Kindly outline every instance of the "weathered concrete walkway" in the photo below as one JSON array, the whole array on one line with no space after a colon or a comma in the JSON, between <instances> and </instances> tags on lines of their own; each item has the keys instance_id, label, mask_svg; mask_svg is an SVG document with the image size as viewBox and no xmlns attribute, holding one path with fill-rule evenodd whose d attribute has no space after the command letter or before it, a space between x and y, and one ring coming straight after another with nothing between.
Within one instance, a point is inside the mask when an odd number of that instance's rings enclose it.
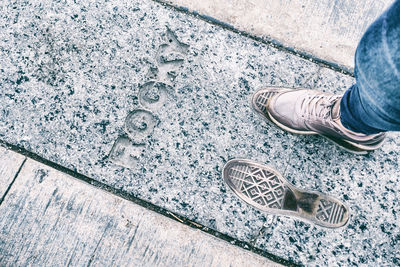
<instances>
[{"instance_id":1,"label":"weathered concrete walkway","mask_svg":"<svg viewBox=\"0 0 400 267\"><path fill-rule=\"evenodd\" d=\"M194 12L212 19L216 19L222 22L233 26L238 29L264 39L277 41L285 46L299 50L324 60L342 65L350 69L354 67L354 53L357 45L362 35L370 24L391 4L394 0L374 0L352 1L341 0L337 1L331 0L321 0L317 1L311 0L289 0L281 1L249 0L245 1L237 0L221 0L217 1L209 0L160 0L158 1L170 3L176 6L187 8Z\"/></svg>"},{"instance_id":2,"label":"weathered concrete walkway","mask_svg":"<svg viewBox=\"0 0 400 267\"><path fill-rule=\"evenodd\" d=\"M400 265L400 201L399 196L400 136L392 132L382 148L365 156L356 156L343 151L320 137L291 135L263 121L252 111L249 103L252 93L265 86L303 87L341 93L354 83L354 78L297 55L200 19L187 12L181 12L153 1L120 0L114 1L97 0L78 4L73 1L13 1L0 2L0 70L0 141L35 154L62 167L71 173L84 175L103 187L113 189L122 195L145 201L220 234L291 262L310 266L377 265ZM275 217L261 212L240 201L225 185L221 178L222 167L231 158L248 158L271 166L284 174L290 182L303 189L323 192L339 199L350 207L350 223L344 228L329 230L286 217ZM101 192L43 166L37 167L49 172L40 184L41 175L23 170L13 186L8 190L10 179L19 168L19 156L15 156L16 165L7 165L0 192L8 192L1 207L12 213L9 204L23 211L38 212L37 219L30 224L39 241L25 246L41 249L46 240L58 235L58 231L51 230L56 223L50 219L49 230L42 218L59 213L85 221L90 202L80 196L87 192ZM111 218L100 222L87 246L93 249L103 234L112 247L112 233L105 230L109 224L116 226L115 242L123 247L130 228L121 228L126 223L118 211L131 204L121 200L122 206L113 203L115 197L99 197L101 193L88 193L87 198L93 197L93 213ZM55 244L72 242L61 234L76 228L66 223ZM15 241L24 240L26 229L11 228L16 232ZM35 201L36 196L43 195L47 202L32 204L16 195ZM94 251L82 247L77 250L89 254ZM54 198L45 212L45 207L57 188ZM28 220L14 213L13 220ZM131 214L145 214L140 207ZM4 243L4 251L14 251L8 245ZM201 248L194 245L199 255L204 255ZM25 165L36 169L28 159ZM7 232L7 239L14 240L11 234ZM58 200L66 205L56 207ZM39 260L55 260L50 256ZM215 255L215 263L223 260ZM2 218L9 228L8 219ZM105 249L99 244L99 252ZM105 205L105 210L96 209Z\"/></svg>"},{"instance_id":3,"label":"weathered concrete walkway","mask_svg":"<svg viewBox=\"0 0 400 267\"><path fill-rule=\"evenodd\" d=\"M282 266L261 256L252 253L198 230L194 229L99 189L95 188L57 170L16 153L0 147L0 226L0 266L172 266Z\"/></svg>"}]
</instances>

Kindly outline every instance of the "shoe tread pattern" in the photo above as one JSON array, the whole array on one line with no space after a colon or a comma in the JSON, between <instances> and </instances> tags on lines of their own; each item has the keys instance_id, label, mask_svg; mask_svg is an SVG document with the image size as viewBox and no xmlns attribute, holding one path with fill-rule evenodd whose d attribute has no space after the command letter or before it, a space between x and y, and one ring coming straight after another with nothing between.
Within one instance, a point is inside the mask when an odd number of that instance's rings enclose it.
<instances>
[{"instance_id":1,"label":"shoe tread pattern","mask_svg":"<svg viewBox=\"0 0 400 267\"><path fill-rule=\"evenodd\" d=\"M267 105L268 100L273 96L279 93L279 91L275 89L276 90L263 90L259 92L258 92L254 95L253 104L252 104L254 109L260 113L268 118Z\"/></svg>"},{"instance_id":2,"label":"shoe tread pattern","mask_svg":"<svg viewBox=\"0 0 400 267\"><path fill-rule=\"evenodd\" d=\"M281 209L285 192L285 185L275 174L266 170L244 164L239 164L232 166L229 170L229 178L240 192L250 200L262 206L265 206L272 209Z\"/></svg>"},{"instance_id":3,"label":"shoe tread pattern","mask_svg":"<svg viewBox=\"0 0 400 267\"><path fill-rule=\"evenodd\" d=\"M228 162L225 166L223 172L223 177L225 181L234 192L243 200L249 204L263 211L278 215L293 216L324 227L333 228L341 227L347 224L349 217L349 209L342 203L336 199L317 192L305 191L297 189L287 181L276 171L270 168L248 160L235 159Z\"/></svg>"},{"instance_id":4,"label":"shoe tread pattern","mask_svg":"<svg viewBox=\"0 0 400 267\"><path fill-rule=\"evenodd\" d=\"M321 199L320 202L317 212L316 217L317 219L326 223L334 224L338 224L342 222L346 211L346 209L344 206L325 199Z\"/></svg>"}]
</instances>

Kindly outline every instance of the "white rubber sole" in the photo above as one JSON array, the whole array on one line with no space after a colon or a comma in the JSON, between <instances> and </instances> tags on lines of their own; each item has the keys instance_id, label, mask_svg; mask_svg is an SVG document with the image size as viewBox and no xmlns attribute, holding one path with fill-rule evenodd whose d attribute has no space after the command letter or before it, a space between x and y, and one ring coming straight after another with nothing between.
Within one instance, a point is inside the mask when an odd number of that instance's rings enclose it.
<instances>
[{"instance_id":1,"label":"white rubber sole","mask_svg":"<svg viewBox=\"0 0 400 267\"><path fill-rule=\"evenodd\" d=\"M318 192L300 190L288 182L280 173L273 169L249 160L241 159L236 159L228 161L223 169L223 179L236 195L247 203L261 211L277 215L289 216L324 227L331 228L336 228L345 226L349 220L349 208L339 200Z\"/></svg>"}]
</instances>

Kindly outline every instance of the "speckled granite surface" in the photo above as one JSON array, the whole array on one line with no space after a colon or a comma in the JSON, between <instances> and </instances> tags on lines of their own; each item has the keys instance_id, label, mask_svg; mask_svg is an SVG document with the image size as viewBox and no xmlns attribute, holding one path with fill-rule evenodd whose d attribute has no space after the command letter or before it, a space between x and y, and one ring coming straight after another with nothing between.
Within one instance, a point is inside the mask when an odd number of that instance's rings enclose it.
<instances>
[{"instance_id":1,"label":"speckled granite surface","mask_svg":"<svg viewBox=\"0 0 400 267\"><path fill-rule=\"evenodd\" d=\"M322 138L290 135L266 123L252 111L249 104L252 93L266 85L313 88L341 92L353 83L353 79L309 62L152 2L128 1L95 1L86 5L78 5L71 1L56 3L51 1L29 2L20 1L16 4L1 2L0 28L0 139L22 147L48 159L170 210L236 238L253 243L258 247L294 262L309 265L352 265L367 264L400 265L399 183L400 139L398 134L391 134L382 149L365 156L355 156L343 151ZM296 186L330 194L346 202L351 207L351 221L347 227L339 230L328 230L284 217L274 218L255 210L239 200L222 182L221 169L226 161L236 157L253 159L271 166L282 172ZM139 141L126 138L136 132L142 134Z\"/></svg>"}]
</instances>

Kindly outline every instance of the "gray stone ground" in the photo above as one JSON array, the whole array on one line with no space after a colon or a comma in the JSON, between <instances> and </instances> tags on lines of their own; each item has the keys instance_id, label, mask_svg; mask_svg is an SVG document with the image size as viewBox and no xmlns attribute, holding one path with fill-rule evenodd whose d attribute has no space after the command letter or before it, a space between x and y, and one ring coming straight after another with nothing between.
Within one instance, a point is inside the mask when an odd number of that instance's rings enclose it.
<instances>
[{"instance_id":1,"label":"gray stone ground","mask_svg":"<svg viewBox=\"0 0 400 267\"><path fill-rule=\"evenodd\" d=\"M210 235L177 222L125 200L84 183L50 167L0 147L0 157L10 156L14 161L0 161L0 172L1 178L8 177L14 178L12 185L0 207L0 266L238 266L266 266L273 267L282 266L256 254L251 253ZM7 168L8 172L1 171Z\"/></svg>"},{"instance_id":2,"label":"gray stone ground","mask_svg":"<svg viewBox=\"0 0 400 267\"><path fill-rule=\"evenodd\" d=\"M316 57L345 66L350 69L354 67L354 60L353 56L359 41L367 28L394 0L365 0L359 1L337 0L287 0L283 1L279 0L272 1L258 0L221 0L217 1L211 0L160 0L177 6L187 8L201 14L234 26L236 28L260 37L277 41L285 46L307 52Z\"/></svg>"},{"instance_id":3,"label":"gray stone ground","mask_svg":"<svg viewBox=\"0 0 400 267\"><path fill-rule=\"evenodd\" d=\"M325 68L193 17L153 2L129 1L94 1L89 4L20 1L16 4L1 2L0 27L0 138L4 141L24 148L54 162L179 214L199 223L296 263L308 265L398 265L400 241L399 224L399 135L391 134L382 149L365 156L355 156L343 151L320 137L290 135L266 123L251 110L249 103L252 93L266 85L310 88L341 93L354 82L353 78ZM329 194L346 202L351 207L351 221L347 227L330 231L290 218L268 216L241 202L222 182L221 169L226 161L236 157L253 159L271 166L282 172L296 186ZM133 145L128 136L142 135L141 145ZM148 109L135 119L127 115L138 109ZM145 122L151 131L145 132L142 117L148 118Z\"/></svg>"}]
</instances>

